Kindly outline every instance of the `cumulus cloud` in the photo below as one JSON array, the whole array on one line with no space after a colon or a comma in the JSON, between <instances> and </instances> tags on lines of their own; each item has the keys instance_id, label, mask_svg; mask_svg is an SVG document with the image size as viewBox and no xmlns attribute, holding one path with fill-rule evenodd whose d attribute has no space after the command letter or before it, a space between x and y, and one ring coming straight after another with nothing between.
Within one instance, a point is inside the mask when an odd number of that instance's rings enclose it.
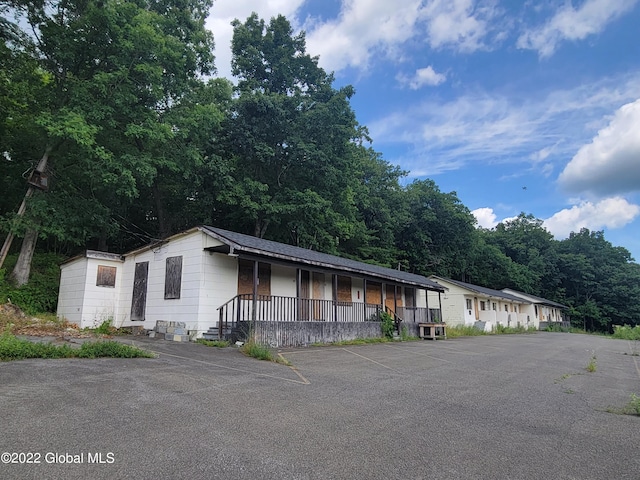
<instances>
[{"instance_id":1,"label":"cumulus cloud","mask_svg":"<svg viewBox=\"0 0 640 480\"><path fill-rule=\"evenodd\" d=\"M443 0L391 2L387 0L343 0L339 16L335 19L320 23L310 19L305 26L307 31L308 51L314 55L320 55L320 65L329 71L338 71L348 67L366 69L374 56L379 54L401 58L402 54L401 44L411 39L424 38L433 49L450 48L456 51L472 52L485 47L483 42L489 30L489 21L494 15L494 9L490 7L480 7L481 2L469 0Z\"/></svg>"},{"instance_id":2,"label":"cumulus cloud","mask_svg":"<svg viewBox=\"0 0 640 480\"><path fill-rule=\"evenodd\" d=\"M442 83L446 80L446 76L443 74L435 72L432 66L416 70L415 74L410 77L399 74L396 78L401 84L408 85L410 89L416 90L424 86L436 86Z\"/></svg>"},{"instance_id":3,"label":"cumulus cloud","mask_svg":"<svg viewBox=\"0 0 640 480\"><path fill-rule=\"evenodd\" d=\"M490 229L495 227L498 223L496 219L497 217L492 208L485 207L476 209L471 212L476 219L479 227Z\"/></svg>"},{"instance_id":4,"label":"cumulus cloud","mask_svg":"<svg viewBox=\"0 0 640 480\"><path fill-rule=\"evenodd\" d=\"M590 193L598 195L608 195L636 191L640 191L640 98L634 102L625 105L618 109L608 126L600 130L590 143L581 147L578 152L567 165L559 177L559 184L569 192Z\"/></svg>"},{"instance_id":5,"label":"cumulus cloud","mask_svg":"<svg viewBox=\"0 0 640 480\"><path fill-rule=\"evenodd\" d=\"M557 238L567 238L571 232L577 232L584 228L591 230L600 230L604 228L614 229L623 227L640 215L640 206L630 203L626 199L619 197L615 197L602 200L596 203L586 201L567 209L563 209L544 221L544 226Z\"/></svg>"},{"instance_id":6,"label":"cumulus cloud","mask_svg":"<svg viewBox=\"0 0 640 480\"><path fill-rule=\"evenodd\" d=\"M494 9L487 7L482 7L480 3L469 0L435 0L427 3L422 13L426 19L428 27L428 40L431 47L437 49L448 46L463 52L472 52L485 47L484 41L489 29L488 20L494 16Z\"/></svg>"},{"instance_id":7,"label":"cumulus cloud","mask_svg":"<svg viewBox=\"0 0 640 480\"><path fill-rule=\"evenodd\" d=\"M518 48L537 50L541 58L548 57L553 54L559 43L565 40L574 41L582 40L591 35L599 33L610 23L632 9L639 0L586 0L578 8L574 8L571 2L566 2L547 23L537 28L526 31L519 37L517 44Z\"/></svg>"}]
</instances>

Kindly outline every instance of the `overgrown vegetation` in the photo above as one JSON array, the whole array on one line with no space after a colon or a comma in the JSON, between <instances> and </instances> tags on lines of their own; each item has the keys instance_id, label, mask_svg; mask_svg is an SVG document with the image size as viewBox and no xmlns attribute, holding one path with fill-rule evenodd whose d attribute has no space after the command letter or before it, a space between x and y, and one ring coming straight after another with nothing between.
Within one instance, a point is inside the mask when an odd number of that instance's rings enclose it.
<instances>
[{"instance_id":1,"label":"overgrown vegetation","mask_svg":"<svg viewBox=\"0 0 640 480\"><path fill-rule=\"evenodd\" d=\"M246 355L260 360L264 360L279 363L286 365L291 364L285 358L280 355L274 355L271 349L267 346L258 343L252 340L249 340L240 347L240 351Z\"/></svg>"},{"instance_id":2,"label":"overgrown vegetation","mask_svg":"<svg viewBox=\"0 0 640 480\"><path fill-rule=\"evenodd\" d=\"M229 346L231 342L224 340L208 340L203 338L199 338L195 340L195 344L196 343L210 347L225 348Z\"/></svg>"},{"instance_id":3,"label":"overgrown vegetation","mask_svg":"<svg viewBox=\"0 0 640 480\"><path fill-rule=\"evenodd\" d=\"M595 353L595 351L593 351L590 359L586 367L586 369L589 373L593 373L596 372L597 368L597 357Z\"/></svg>"},{"instance_id":4,"label":"overgrown vegetation","mask_svg":"<svg viewBox=\"0 0 640 480\"><path fill-rule=\"evenodd\" d=\"M154 358L153 354L136 347L113 341L84 342L79 348L72 348L69 344L57 345L49 343L37 343L19 338L6 332L0 335L0 361L7 361L37 358L53 359L68 358L95 358L102 357L125 358Z\"/></svg>"},{"instance_id":5,"label":"overgrown vegetation","mask_svg":"<svg viewBox=\"0 0 640 480\"><path fill-rule=\"evenodd\" d=\"M613 338L629 340L636 341L640 341L640 324L633 327L626 325L622 326L616 325L614 327L614 331L612 335Z\"/></svg>"},{"instance_id":6,"label":"overgrown vegetation","mask_svg":"<svg viewBox=\"0 0 640 480\"><path fill-rule=\"evenodd\" d=\"M27 314L34 315L46 312L55 312L57 306L60 272L59 265L65 257L51 253L39 253L33 256L31 277L28 283L20 287L16 287L9 282L7 276L16 262L17 254L9 255L0 271L0 304L9 303L16 305Z\"/></svg>"},{"instance_id":7,"label":"overgrown vegetation","mask_svg":"<svg viewBox=\"0 0 640 480\"><path fill-rule=\"evenodd\" d=\"M395 323L392 316L386 312L380 312L380 320L381 330L384 337L389 339L393 338L394 334L395 327Z\"/></svg>"}]
</instances>

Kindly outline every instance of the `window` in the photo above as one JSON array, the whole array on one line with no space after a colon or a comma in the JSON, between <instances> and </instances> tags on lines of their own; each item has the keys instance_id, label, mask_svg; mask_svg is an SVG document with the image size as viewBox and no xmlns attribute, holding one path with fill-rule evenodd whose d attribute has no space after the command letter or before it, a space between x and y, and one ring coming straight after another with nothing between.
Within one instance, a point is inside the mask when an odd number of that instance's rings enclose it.
<instances>
[{"instance_id":1,"label":"window","mask_svg":"<svg viewBox=\"0 0 640 480\"><path fill-rule=\"evenodd\" d=\"M506 303L504 307L506 313L507 312L510 310L508 310L508 306Z\"/></svg>"},{"instance_id":2,"label":"window","mask_svg":"<svg viewBox=\"0 0 640 480\"><path fill-rule=\"evenodd\" d=\"M164 298L167 299L179 299L181 295L182 258L182 256L177 256L173 257L166 257L165 287Z\"/></svg>"},{"instance_id":3,"label":"window","mask_svg":"<svg viewBox=\"0 0 640 480\"><path fill-rule=\"evenodd\" d=\"M492 306L492 310L496 311L497 310L497 306L495 302L493 302Z\"/></svg>"},{"instance_id":4,"label":"window","mask_svg":"<svg viewBox=\"0 0 640 480\"><path fill-rule=\"evenodd\" d=\"M466 299L466 307L469 311L470 310L472 309L472 303L471 299Z\"/></svg>"},{"instance_id":5,"label":"window","mask_svg":"<svg viewBox=\"0 0 640 480\"><path fill-rule=\"evenodd\" d=\"M483 311L487 310L486 309L486 302L484 301L480 301L480 309Z\"/></svg>"},{"instance_id":6,"label":"window","mask_svg":"<svg viewBox=\"0 0 640 480\"><path fill-rule=\"evenodd\" d=\"M240 259L238 266L238 294L253 294L254 262ZM271 264L259 263L258 266L258 295L271 296Z\"/></svg>"},{"instance_id":7,"label":"window","mask_svg":"<svg viewBox=\"0 0 640 480\"><path fill-rule=\"evenodd\" d=\"M351 277L341 276L337 276L337 302L352 302L352 286Z\"/></svg>"},{"instance_id":8,"label":"window","mask_svg":"<svg viewBox=\"0 0 640 480\"><path fill-rule=\"evenodd\" d=\"M131 321L144 321L145 319L148 276L148 262L144 262L136 263L135 268L133 290L132 298L131 317Z\"/></svg>"},{"instance_id":9,"label":"window","mask_svg":"<svg viewBox=\"0 0 640 480\"><path fill-rule=\"evenodd\" d=\"M116 267L107 266L103 265L98 265L97 275L96 286L109 287L115 287Z\"/></svg>"}]
</instances>

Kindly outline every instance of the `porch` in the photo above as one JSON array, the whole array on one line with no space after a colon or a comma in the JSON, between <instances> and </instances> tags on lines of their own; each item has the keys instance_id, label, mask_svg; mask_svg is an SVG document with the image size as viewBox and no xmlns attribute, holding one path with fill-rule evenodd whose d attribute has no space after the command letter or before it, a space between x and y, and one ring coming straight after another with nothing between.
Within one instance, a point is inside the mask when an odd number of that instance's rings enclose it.
<instances>
[{"instance_id":1,"label":"porch","mask_svg":"<svg viewBox=\"0 0 640 480\"><path fill-rule=\"evenodd\" d=\"M370 322L380 322L380 313L386 311L394 318L398 333L403 325L407 326L410 335L418 335L418 323L431 322L442 322L441 309L417 307L396 307L395 311L380 304L302 298L266 295L239 294L218 308L218 321L217 330L218 338L225 338L235 329L250 322L261 325L274 324L285 325L298 324L297 329L304 323L313 323L315 329L320 324L333 324L331 332L342 329L351 332L355 335L363 335L366 330L380 334L377 326L372 330L355 328L353 324L362 324Z\"/></svg>"}]
</instances>

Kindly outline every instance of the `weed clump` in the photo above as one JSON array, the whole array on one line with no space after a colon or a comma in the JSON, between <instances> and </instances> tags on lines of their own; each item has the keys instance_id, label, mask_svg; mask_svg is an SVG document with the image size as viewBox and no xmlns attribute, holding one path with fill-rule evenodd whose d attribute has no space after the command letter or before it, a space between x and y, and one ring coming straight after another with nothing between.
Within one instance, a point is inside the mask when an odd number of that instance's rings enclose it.
<instances>
[{"instance_id":1,"label":"weed clump","mask_svg":"<svg viewBox=\"0 0 640 480\"><path fill-rule=\"evenodd\" d=\"M5 331L0 337L0 361L10 361L37 358L49 359L72 358L97 358L101 357L122 358L153 358L154 355L139 348L113 341L97 342L85 342L80 348L75 349L66 344L56 345L49 343L36 343L21 339Z\"/></svg>"}]
</instances>

